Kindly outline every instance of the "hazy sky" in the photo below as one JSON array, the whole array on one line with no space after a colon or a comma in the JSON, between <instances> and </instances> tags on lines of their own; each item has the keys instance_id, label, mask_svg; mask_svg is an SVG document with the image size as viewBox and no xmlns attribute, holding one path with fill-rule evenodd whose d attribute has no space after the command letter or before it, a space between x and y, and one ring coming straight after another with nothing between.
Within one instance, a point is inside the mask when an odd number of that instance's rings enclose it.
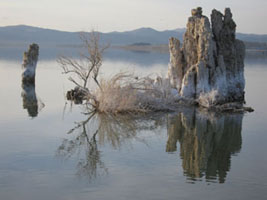
<instances>
[{"instance_id":1,"label":"hazy sky","mask_svg":"<svg viewBox=\"0 0 267 200\"><path fill-rule=\"evenodd\" d=\"M191 14L191 8L201 6L205 15L210 16L211 10L215 8L223 11L225 7L230 7L234 15L234 19L238 25L237 30L238 32L267 34L267 0L198 0L200 1L192 0L0 0L0 26L23 24L41 27L70 31L87 31L93 29L104 32L115 31L121 31L130 30L142 27L151 27L160 30L173 29L185 27L187 19Z\"/></svg>"}]
</instances>

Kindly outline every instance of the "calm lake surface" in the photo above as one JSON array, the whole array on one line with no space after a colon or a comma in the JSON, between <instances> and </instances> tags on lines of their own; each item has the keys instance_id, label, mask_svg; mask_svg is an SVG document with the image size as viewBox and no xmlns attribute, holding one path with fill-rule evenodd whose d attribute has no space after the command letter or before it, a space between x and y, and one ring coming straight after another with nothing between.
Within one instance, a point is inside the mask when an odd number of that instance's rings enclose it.
<instances>
[{"instance_id":1,"label":"calm lake surface","mask_svg":"<svg viewBox=\"0 0 267 200\"><path fill-rule=\"evenodd\" d=\"M204 199L267 199L267 158L266 153L267 133L267 58L254 56L246 58L245 74L246 82L246 97L247 105L254 108L255 112L243 115L239 114L231 115L216 115L212 113L202 113L191 108L183 108L176 113L166 114L158 114L153 116L137 118L130 116L115 117L104 115L89 116L82 113L87 111L81 106L66 103L64 92L74 87L61 72L61 69L55 60L56 56L63 53L69 55L79 49L68 50L61 48L55 49L41 48L40 57L37 68L35 91L27 95L22 95L21 79L22 67L21 69L22 53L26 48L0 48L0 97L1 101L0 108L0 199L7 200L42 200L55 199L59 200L108 199L120 200L131 199ZM169 58L168 54L137 52L130 52L113 49L106 53L101 75L108 76L121 70L134 72L138 75L153 74L166 75Z\"/></svg>"}]
</instances>

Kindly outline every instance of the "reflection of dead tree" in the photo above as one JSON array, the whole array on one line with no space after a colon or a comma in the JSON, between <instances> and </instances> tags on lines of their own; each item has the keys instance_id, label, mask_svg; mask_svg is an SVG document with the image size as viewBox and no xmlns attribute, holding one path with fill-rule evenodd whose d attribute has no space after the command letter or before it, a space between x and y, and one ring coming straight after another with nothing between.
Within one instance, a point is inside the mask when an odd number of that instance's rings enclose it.
<instances>
[{"instance_id":1,"label":"reflection of dead tree","mask_svg":"<svg viewBox=\"0 0 267 200\"><path fill-rule=\"evenodd\" d=\"M121 145L127 142L127 146L130 146L128 142L135 140L146 144L145 140L137 136L137 131L146 130L154 130L160 127L164 124L165 115L160 117L150 117L142 118L132 115L122 115L124 116L117 115L116 116L111 115L91 113L87 119L78 123L75 127L68 131L68 134L72 134L76 133L75 138L69 140L65 139L60 146L57 151L57 155L63 158L67 159L77 153L85 151L86 158L80 160L77 165L78 170L77 175L81 176L86 176L90 180L108 173L108 171L104 163L101 159L101 154L98 148L98 144L102 145L105 143L110 143L112 147L116 149L121 147Z\"/></svg>"},{"instance_id":2,"label":"reflection of dead tree","mask_svg":"<svg viewBox=\"0 0 267 200\"><path fill-rule=\"evenodd\" d=\"M134 115L114 115L116 116L109 114L98 114L97 117L98 117L99 127L99 133L98 137L99 139L99 143L103 145L103 144L107 142L111 144L113 148L120 148L121 144L123 144L126 142L132 141L132 139L147 144L147 142L143 139L138 137L137 132L138 134L138 131L150 130L154 130L158 128L162 123L163 122L159 123L162 118L162 117L157 119L157 121L153 120L147 116L142 118L142 117Z\"/></svg>"},{"instance_id":3,"label":"reflection of dead tree","mask_svg":"<svg viewBox=\"0 0 267 200\"><path fill-rule=\"evenodd\" d=\"M89 116L87 120L77 123L77 126L72 129L68 132L68 134L72 133L77 130L80 130L78 135L73 140L69 140L65 139L60 146L57 151L57 155L67 159L68 158L69 158L73 155L78 152L80 152L83 147L86 155L85 159L80 159L77 165L78 170L77 175L81 177L85 175L89 179L87 180L91 180L95 178L100 175L104 175L108 173L107 169L101 159L101 154L98 148L96 138L97 133L98 135L98 130L97 130L91 135L90 136L87 124L93 118L94 114L93 112L93 114Z\"/></svg>"},{"instance_id":4,"label":"reflection of dead tree","mask_svg":"<svg viewBox=\"0 0 267 200\"><path fill-rule=\"evenodd\" d=\"M96 177L99 176L107 174L107 169L104 164L101 160L101 155L99 150L98 149L96 138L96 134L98 133L98 129L89 140L88 136L87 138L86 136L87 141L87 145L86 146L88 150L86 152L86 160L80 160L77 165L78 170L77 175L81 177L84 175L85 175L91 180ZM103 170L99 172L98 168L103 169Z\"/></svg>"}]
</instances>

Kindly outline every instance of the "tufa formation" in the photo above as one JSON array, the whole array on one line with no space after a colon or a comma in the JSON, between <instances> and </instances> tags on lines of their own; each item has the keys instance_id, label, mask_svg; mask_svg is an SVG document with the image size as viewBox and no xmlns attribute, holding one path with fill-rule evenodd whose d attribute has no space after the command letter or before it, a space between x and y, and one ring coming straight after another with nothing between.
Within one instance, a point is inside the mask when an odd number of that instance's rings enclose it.
<instances>
[{"instance_id":1,"label":"tufa formation","mask_svg":"<svg viewBox=\"0 0 267 200\"><path fill-rule=\"evenodd\" d=\"M202 15L202 8L192 9L192 16L188 18L187 28L182 46L179 40L175 38L169 38L170 63L168 73L168 77L173 87L176 88L180 96L184 99L193 100L201 106L209 108L234 102L240 105L244 104L244 89L245 85L244 74L244 67L245 47L243 42L235 38L236 25L232 18L232 14L230 8L226 8L224 14L214 9L211 15L211 25L208 18Z\"/></svg>"},{"instance_id":2,"label":"tufa formation","mask_svg":"<svg viewBox=\"0 0 267 200\"><path fill-rule=\"evenodd\" d=\"M31 84L35 84L35 77L36 67L38 59L39 53L39 46L36 44L34 43L30 45L28 51L26 52L24 52L23 59L23 64L22 64L24 71L22 75L22 82L24 83Z\"/></svg>"},{"instance_id":3,"label":"tufa formation","mask_svg":"<svg viewBox=\"0 0 267 200\"><path fill-rule=\"evenodd\" d=\"M39 46L36 44L31 44L27 52L24 52L23 59L23 65L22 63L23 68L22 79L22 91L21 95L23 100L23 108L27 110L30 117L36 117L38 114L38 102L35 90L35 75L39 52Z\"/></svg>"}]
</instances>

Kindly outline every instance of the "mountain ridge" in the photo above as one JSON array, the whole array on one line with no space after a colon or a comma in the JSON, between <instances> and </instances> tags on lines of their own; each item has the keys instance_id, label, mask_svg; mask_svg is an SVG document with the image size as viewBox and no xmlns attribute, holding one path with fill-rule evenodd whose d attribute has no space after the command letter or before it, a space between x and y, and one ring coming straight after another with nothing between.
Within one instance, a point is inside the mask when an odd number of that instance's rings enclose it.
<instances>
[{"instance_id":1,"label":"mountain ridge","mask_svg":"<svg viewBox=\"0 0 267 200\"><path fill-rule=\"evenodd\" d=\"M0 44L11 44L32 43L34 42L42 44L53 45L76 45L81 43L79 38L79 34L83 31L71 32L39 27L30 26L21 24L19 25L6 26L0 27ZM159 31L149 27L142 27L142 28L126 31L120 32L116 31L105 33L99 32L103 42L108 42L114 45L129 45L135 43L143 43L141 42L149 43L153 45L167 44L170 37L176 37L182 41L183 35L185 31L185 28L181 28L170 30ZM237 38L245 41L252 42L260 42L267 43L267 34L255 34L237 33Z\"/></svg>"}]
</instances>

